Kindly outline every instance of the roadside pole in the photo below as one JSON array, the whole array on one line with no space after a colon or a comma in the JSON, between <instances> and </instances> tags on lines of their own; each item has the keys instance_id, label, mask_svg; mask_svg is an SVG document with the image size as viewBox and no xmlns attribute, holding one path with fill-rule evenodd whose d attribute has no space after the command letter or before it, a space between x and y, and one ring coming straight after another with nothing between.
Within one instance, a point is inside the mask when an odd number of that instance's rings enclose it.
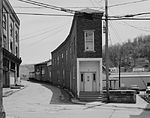
<instances>
[{"instance_id":1,"label":"roadside pole","mask_svg":"<svg viewBox=\"0 0 150 118\"><path fill-rule=\"evenodd\" d=\"M105 41L105 56L106 70L106 89L107 93L106 91L107 98L107 102L109 102L110 101L109 96L109 69L108 60L109 62L108 58L109 54L108 49L108 0L105 0L105 22L106 26L105 37L106 38Z\"/></svg>"},{"instance_id":2,"label":"roadside pole","mask_svg":"<svg viewBox=\"0 0 150 118\"><path fill-rule=\"evenodd\" d=\"M119 63L118 61L119 65L119 89L121 86L121 82L120 78L121 70L121 52L119 55Z\"/></svg>"},{"instance_id":3,"label":"roadside pole","mask_svg":"<svg viewBox=\"0 0 150 118\"><path fill-rule=\"evenodd\" d=\"M0 118L5 118L5 113L3 107L3 59L2 44L2 5L3 7L2 3L3 5L3 0L0 0Z\"/></svg>"}]
</instances>

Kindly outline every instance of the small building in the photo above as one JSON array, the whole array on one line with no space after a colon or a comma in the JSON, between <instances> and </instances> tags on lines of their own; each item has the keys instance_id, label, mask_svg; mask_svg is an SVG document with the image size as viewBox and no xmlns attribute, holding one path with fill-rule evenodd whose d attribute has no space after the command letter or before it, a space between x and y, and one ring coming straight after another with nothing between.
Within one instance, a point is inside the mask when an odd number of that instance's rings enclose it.
<instances>
[{"instance_id":1,"label":"small building","mask_svg":"<svg viewBox=\"0 0 150 118\"><path fill-rule=\"evenodd\" d=\"M149 60L145 58L137 58L135 61L135 65L132 70L134 72L140 72L149 71L150 67L149 66Z\"/></svg>"},{"instance_id":2,"label":"small building","mask_svg":"<svg viewBox=\"0 0 150 118\"><path fill-rule=\"evenodd\" d=\"M52 55L52 83L59 86L64 87L70 90L77 97L79 97L82 92L87 93L98 92L102 91L102 19L103 13L99 11L90 9L84 9L77 13L75 13L72 23L71 29L69 34L65 41L61 44L51 53ZM87 14L88 12L88 16L86 16Z\"/></svg>"},{"instance_id":3,"label":"small building","mask_svg":"<svg viewBox=\"0 0 150 118\"><path fill-rule=\"evenodd\" d=\"M19 80L19 67L22 61L20 57L19 42L19 33L20 21L18 17L12 7L8 0L1 0L2 4L0 2L0 5L2 5L0 8L2 7L2 13L0 13L2 18L0 25L1 26L0 35L1 38L0 39L2 45L3 61L3 87L9 87L13 85L16 85L18 80Z\"/></svg>"},{"instance_id":4,"label":"small building","mask_svg":"<svg viewBox=\"0 0 150 118\"><path fill-rule=\"evenodd\" d=\"M50 71L51 65L50 66L51 60L50 60L40 63L34 65L35 73L35 79L39 81L48 82L52 81L51 80L51 75L50 77L51 69Z\"/></svg>"}]
</instances>

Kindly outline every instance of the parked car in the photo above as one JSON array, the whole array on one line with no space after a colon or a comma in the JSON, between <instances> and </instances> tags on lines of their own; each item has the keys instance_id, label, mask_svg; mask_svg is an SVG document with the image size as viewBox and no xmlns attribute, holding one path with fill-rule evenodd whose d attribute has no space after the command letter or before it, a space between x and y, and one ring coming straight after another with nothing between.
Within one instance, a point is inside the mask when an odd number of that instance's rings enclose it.
<instances>
[{"instance_id":1,"label":"parked car","mask_svg":"<svg viewBox=\"0 0 150 118\"><path fill-rule=\"evenodd\" d=\"M131 90L135 90L138 95L140 93L140 89L138 85L131 85L130 89L131 87Z\"/></svg>"}]
</instances>

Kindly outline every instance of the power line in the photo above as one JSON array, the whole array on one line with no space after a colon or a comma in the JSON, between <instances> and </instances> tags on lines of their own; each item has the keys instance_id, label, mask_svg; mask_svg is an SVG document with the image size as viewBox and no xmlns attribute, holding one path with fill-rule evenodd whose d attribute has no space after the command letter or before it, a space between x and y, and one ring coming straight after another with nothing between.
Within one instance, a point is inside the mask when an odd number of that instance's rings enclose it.
<instances>
[{"instance_id":1,"label":"power line","mask_svg":"<svg viewBox=\"0 0 150 118\"><path fill-rule=\"evenodd\" d=\"M43 7L48 8L59 11L61 11L73 14L76 12L78 12L78 11L67 9L65 9L65 8L52 5L46 4L41 2L37 2L32 0L17 0L19 1L30 4Z\"/></svg>"},{"instance_id":2,"label":"power line","mask_svg":"<svg viewBox=\"0 0 150 118\"><path fill-rule=\"evenodd\" d=\"M108 6L109 8L114 7L125 5L138 3L141 2L150 1L148 0L137 0L139 1L128 2L117 4L112 5Z\"/></svg>"},{"instance_id":3,"label":"power line","mask_svg":"<svg viewBox=\"0 0 150 118\"><path fill-rule=\"evenodd\" d=\"M50 31L50 27L52 31L53 30L56 28L52 28L57 25L55 24L51 25L53 26L43 27L45 28L40 28L40 30L37 30L33 32L28 33L23 35L22 37L26 38L33 35L38 33L39 32L43 31L47 31L48 28ZM62 22L59 23L62 24ZM64 21L63 22L64 24Z\"/></svg>"},{"instance_id":4,"label":"power line","mask_svg":"<svg viewBox=\"0 0 150 118\"><path fill-rule=\"evenodd\" d=\"M71 17L75 15L69 15L57 14L50 14L38 13L17 13L15 14L26 15L31 15L40 16L38 15L43 16L71 16Z\"/></svg>"},{"instance_id":5,"label":"power line","mask_svg":"<svg viewBox=\"0 0 150 118\"><path fill-rule=\"evenodd\" d=\"M95 6L93 1L91 0L89 0L93 6Z\"/></svg>"},{"instance_id":6,"label":"power line","mask_svg":"<svg viewBox=\"0 0 150 118\"><path fill-rule=\"evenodd\" d=\"M20 40L21 41L29 40L29 39L37 37L47 33L50 33L50 31L54 31L60 28L63 28L61 27L67 24L64 24L62 25L50 30L50 29L47 30L41 33L40 33L33 35L27 37Z\"/></svg>"},{"instance_id":7,"label":"power line","mask_svg":"<svg viewBox=\"0 0 150 118\"><path fill-rule=\"evenodd\" d=\"M146 20L150 20L150 18L110 18L107 20L142 20L140 21L144 20L142 21Z\"/></svg>"},{"instance_id":8,"label":"power line","mask_svg":"<svg viewBox=\"0 0 150 118\"><path fill-rule=\"evenodd\" d=\"M34 7L22 6L13 6L13 8L17 8L28 9L46 9L43 7ZM97 8L104 9L101 7L93 7L89 6L83 7L71 7L67 6L69 7L63 7L66 8L74 8L75 9L84 8L82 9L87 8L96 8L99 9Z\"/></svg>"},{"instance_id":9,"label":"power line","mask_svg":"<svg viewBox=\"0 0 150 118\"><path fill-rule=\"evenodd\" d=\"M108 20L139 20L143 21L150 20L150 18L147 17L143 18L145 17L140 18L142 17L138 18L139 17L134 18L130 18L126 17L128 18L124 17L112 16L109 16ZM71 15L57 14L51 14L37 13L7 13L10 14L14 14L27 15L31 15L40 16L38 15L45 16L59 16L57 17L62 16L67 16L72 17L75 15ZM99 17L94 16L94 18L98 18L99 20ZM105 20L105 18L102 18L102 20ZM7 12L2 12L5 13ZM113 19L113 17L114 17L114 18Z\"/></svg>"},{"instance_id":10,"label":"power line","mask_svg":"<svg viewBox=\"0 0 150 118\"><path fill-rule=\"evenodd\" d=\"M150 30L142 29L139 27L134 26L124 21L121 21L128 26L133 28L139 30L147 32L150 32Z\"/></svg>"},{"instance_id":11,"label":"power line","mask_svg":"<svg viewBox=\"0 0 150 118\"><path fill-rule=\"evenodd\" d=\"M41 39L37 40L29 45L31 47L35 46L37 44L41 43L41 41L45 40L45 39L53 37L51 36L54 35L58 35L58 33L61 33L59 32L63 30L61 29L58 30L45 37Z\"/></svg>"},{"instance_id":12,"label":"power line","mask_svg":"<svg viewBox=\"0 0 150 118\"><path fill-rule=\"evenodd\" d=\"M109 22L110 26L116 35L117 39L120 41L120 39L122 43L122 40L117 31L114 25L114 28L111 22Z\"/></svg>"},{"instance_id":13,"label":"power line","mask_svg":"<svg viewBox=\"0 0 150 118\"><path fill-rule=\"evenodd\" d=\"M141 12L143 13L130 14L125 15L121 16L108 16L111 18L129 18L137 16L146 15L150 15L150 12Z\"/></svg>"}]
</instances>

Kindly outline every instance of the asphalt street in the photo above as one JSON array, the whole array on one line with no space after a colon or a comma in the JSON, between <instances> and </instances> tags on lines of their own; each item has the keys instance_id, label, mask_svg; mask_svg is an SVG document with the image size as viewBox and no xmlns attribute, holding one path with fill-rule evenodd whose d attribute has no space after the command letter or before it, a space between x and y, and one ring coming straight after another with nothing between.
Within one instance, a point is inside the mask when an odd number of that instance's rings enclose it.
<instances>
[{"instance_id":1,"label":"asphalt street","mask_svg":"<svg viewBox=\"0 0 150 118\"><path fill-rule=\"evenodd\" d=\"M27 86L26 88L15 93L7 97L4 97L4 106L7 116L7 118L150 118L150 111L149 109L145 109L143 108L148 108L150 106L145 101L138 97L138 104L129 104L131 105L125 104L106 104L99 102L88 103L84 105L78 104L74 104L72 103L65 97L64 96L59 88L46 84L35 83L27 81L23 81L23 83Z\"/></svg>"}]
</instances>

